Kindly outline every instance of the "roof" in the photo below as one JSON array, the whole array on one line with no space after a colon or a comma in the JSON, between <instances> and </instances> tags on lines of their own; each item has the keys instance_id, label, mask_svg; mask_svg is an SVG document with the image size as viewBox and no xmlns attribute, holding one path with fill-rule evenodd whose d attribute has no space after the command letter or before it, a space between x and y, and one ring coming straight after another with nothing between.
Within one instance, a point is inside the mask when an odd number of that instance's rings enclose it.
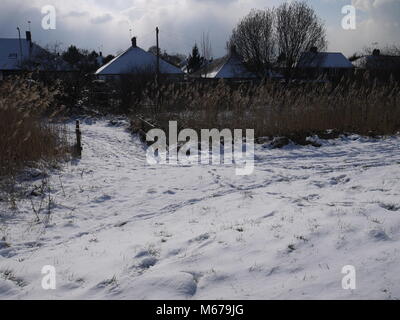
<instances>
[{"instance_id":1,"label":"roof","mask_svg":"<svg viewBox=\"0 0 400 320\"><path fill-rule=\"evenodd\" d=\"M131 46L131 47L108 63L97 70L96 75L111 75L128 74L136 71L145 70L151 70L155 71L157 62L157 58L155 55L140 48ZM165 61L160 58L160 73L165 74L184 74L180 69Z\"/></svg>"},{"instance_id":2,"label":"roof","mask_svg":"<svg viewBox=\"0 0 400 320\"><path fill-rule=\"evenodd\" d=\"M32 47L30 47L30 43L25 39L14 39L2 38L0 41L0 70L17 70L21 69L21 50L22 52L22 64L28 61L30 57L37 55L43 52L45 50L40 47L34 43L32 43Z\"/></svg>"},{"instance_id":3,"label":"roof","mask_svg":"<svg viewBox=\"0 0 400 320\"><path fill-rule=\"evenodd\" d=\"M209 64L205 66L198 71L194 73L194 77L195 76L206 78L222 78L226 79L233 78L248 79L257 78L256 74L248 70L244 64L242 59L236 52L232 52L224 57L215 60Z\"/></svg>"},{"instance_id":4,"label":"roof","mask_svg":"<svg viewBox=\"0 0 400 320\"><path fill-rule=\"evenodd\" d=\"M378 55L371 55L369 56L364 56L359 58L353 62L354 66L359 68L376 69L393 69L400 68L400 56Z\"/></svg>"},{"instance_id":5,"label":"roof","mask_svg":"<svg viewBox=\"0 0 400 320\"><path fill-rule=\"evenodd\" d=\"M300 68L329 68L327 69L334 68L338 69L341 68L349 68L347 69L354 68L352 64L342 53L338 52L304 52L301 56L298 63L297 67Z\"/></svg>"}]
</instances>

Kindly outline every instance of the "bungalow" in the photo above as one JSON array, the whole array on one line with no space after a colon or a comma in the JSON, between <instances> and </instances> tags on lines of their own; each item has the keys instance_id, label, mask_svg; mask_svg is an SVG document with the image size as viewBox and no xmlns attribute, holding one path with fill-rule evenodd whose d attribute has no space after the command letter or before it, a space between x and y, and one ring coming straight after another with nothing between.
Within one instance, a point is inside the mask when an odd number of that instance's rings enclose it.
<instances>
[{"instance_id":1,"label":"bungalow","mask_svg":"<svg viewBox=\"0 0 400 320\"><path fill-rule=\"evenodd\" d=\"M199 78L216 79L226 79L237 80L256 79L259 77L255 74L247 69L242 58L236 51L235 47L232 47L229 54L222 58L216 59L203 67L191 76Z\"/></svg>"},{"instance_id":2,"label":"bungalow","mask_svg":"<svg viewBox=\"0 0 400 320\"><path fill-rule=\"evenodd\" d=\"M394 70L400 68L400 56L382 55L379 49L375 49L372 54L373 55L368 55L360 57L353 62L354 66L357 68L371 70Z\"/></svg>"},{"instance_id":3,"label":"bungalow","mask_svg":"<svg viewBox=\"0 0 400 320\"><path fill-rule=\"evenodd\" d=\"M381 54L380 50L375 49L371 55L362 56L357 59L353 61L353 65L359 70L364 71L368 71L371 76L378 79L383 80L387 80L390 76L394 76L395 79L400 80L400 56L386 55Z\"/></svg>"},{"instance_id":4,"label":"bungalow","mask_svg":"<svg viewBox=\"0 0 400 320\"><path fill-rule=\"evenodd\" d=\"M322 76L332 79L333 78L338 78L353 70L354 66L352 64L342 53L338 52L318 52L314 46L309 52L302 53L297 65L297 69L299 70L300 76L308 78L315 79Z\"/></svg>"},{"instance_id":5,"label":"bungalow","mask_svg":"<svg viewBox=\"0 0 400 320\"><path fill-rule=\"evenodd\" d=\"M41 70L58 71L64 70L65 65L60 58L52 54L33 42L31 32L27 31L26 34L26 39L4 38L0 38L0 80L4 78L6 75L20 72L24 70L33 70L37 69Z\"/></svg>"},{"instance_id":6,"label":"bungalow","mask_svg":"<svg viewBox=\"0 0 400 320\"><path fill-rule=\"evenodd\" d=\"M132 40L132 46L105 65L98 69L95 73L101 80L117 78L122 75L131 74L137 74L143 72L147 72L156 73L157 65L157 58L152 52L148 52L137 46L137 41L135 36ZM179 68L165 61L160 58L159 63L159 71L161 75L165 75L169 78L183 78L184 74Z\"/></svg>"}]
</instances>

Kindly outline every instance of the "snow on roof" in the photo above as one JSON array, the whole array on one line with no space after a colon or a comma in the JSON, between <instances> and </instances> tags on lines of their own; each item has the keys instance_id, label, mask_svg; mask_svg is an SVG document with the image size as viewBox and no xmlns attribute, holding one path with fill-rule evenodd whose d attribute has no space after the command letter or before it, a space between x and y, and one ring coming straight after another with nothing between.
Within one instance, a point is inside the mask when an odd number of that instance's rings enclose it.
<instances>
[{"instance_id":1,"label":"snow on roof","mask_svg":"<svg viewBox=\"0 0 400 320\"><path fill-rule=\"evenodd\" d=\"M22 63L27 62L30 58L43 52L45 50L33 43L31 48L30 43L25 39L14 39L0 38L0 70L19 70L21 66L21 50L22 52Z\"/></svg>"},{"instance_id":2,"label":"snow on roof","mask_svg":"<svg viewBox=\"0 0 400 320\"><path fill-rule=\"evenodd\" d=\"M342 53L338 52L303 52L300 58L297 66L300 68L353 68L352 64Z\"/></svg>"},{"instance_id":3,"label":"snow on roof","mask_svg":"<svg viewBox=\"0 0 400 320\"><path fill-rule=\"evenodd\" d=\"M97 70L96 75L113 75L126 74L142 70L151 70L155 71L157 62L157 58L155 55L140 48L131 46L131 47L121 54L99 69ZM180 69L165 61L160 58L160 73L165 74L184 74Z\"/></svg>"},{"instance_id":4,"label":"snow on roof","mask_svg":"<svg viewBox=\"0 0 400 320\"><path fill-rule=\"evenodd\" d=\"M226 79L233 78L242 78L244 79L257 78L257 75L254 73L249 71L244 64L240 56L236 52L231 52L230 54L222 58L217 59L197 72L196 71L195 76L200 76L206 78L222 78Z\"/></svg>"}]
</instances>

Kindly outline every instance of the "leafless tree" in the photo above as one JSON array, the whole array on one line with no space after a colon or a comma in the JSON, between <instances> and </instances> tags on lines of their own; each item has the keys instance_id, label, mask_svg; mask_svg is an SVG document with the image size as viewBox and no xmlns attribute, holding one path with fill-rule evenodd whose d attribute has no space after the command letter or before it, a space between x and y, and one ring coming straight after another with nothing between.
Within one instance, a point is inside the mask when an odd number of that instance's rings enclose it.
<instances>
[{"instance_id":1,"label":"leafless tree","mask_svg":"<svg viewBox=\"0 0 400 320\"><path fill-rule=\"evenodd\" d=\"M393 44L382 47L379 46L379 43L375 42L369 46L365 46L362 51L360 55L363 56L373 55L374 50L379 50L379 51L381 55L396 56L400 56L400 45Z\"/></svg>"},{"instance_id":2,"label":"leafless tree","mask_svg":"<svg viewBox=\"0 0 400 320\"><path fill-rule=\"evenodd\" d=\"M39 47L35 47L35 51L34 49L32 55L28 60L24 62L23 67L29 69L27 70L31 70L38 69L48 71L57 71L61 70L66 67L66 63L62 59L60 55L62 44L61 42L57 42L51 45L48 45L43 49Z\"/></svg>"},{"instance_id":3,"label":"leafless tree","mask_svg":"<svg viewBox=\"0 0 400 320\"><path fill-rule=\"evenodd\" d=\"M294 1L289 3L287 2L280 5L276 10L276 36L280 59L284 64L287 70L286 77L290 78L294 68L300 57L303 52L310 50L310 48L315 47L319 50L324 50L327 44L326 37L326 32L324 24L317 16L313 8L303 1Z\"/></svg>"},{"instance_id":4,"label":"leafless tree","mask_svg":"<svg viewBox=\"0 0 400 320\"><path fill-rule=\"evenodd\" d=\"M200 46L202 57L208 61L212 59L212 47L211 42L209 37L209 33L205 34L203 31L201 42L201 48Z\"/></svg>"},{"instance_id":5,"label":"leafless tree","mask_svg":"<svg viewBox=\"0 0 400 320\"><path fill-rule=\"evenodd\" d=\"M236 52L256 71L262 73L269 68L273 61L275 52L274 31L274 9L266 9L264 10L253 10L245 17L244 17L233 31L232 35L228 44L230 48L235 47Z\"/></svg>"},{"instance_id":6,"label":"leafless tree","mask_svg":"<svg viewBox=\"0 0 400 320\"><path fill-rule=\"evenodd\" d=\"M212 47L211 42L209 37L209 33L207 33L207 34L203 32L200 44L200 48L201 56L203 61L202 72L203 76L207 76L209 72L209 67L212 60Z\"/></svg>"}]
</instances>

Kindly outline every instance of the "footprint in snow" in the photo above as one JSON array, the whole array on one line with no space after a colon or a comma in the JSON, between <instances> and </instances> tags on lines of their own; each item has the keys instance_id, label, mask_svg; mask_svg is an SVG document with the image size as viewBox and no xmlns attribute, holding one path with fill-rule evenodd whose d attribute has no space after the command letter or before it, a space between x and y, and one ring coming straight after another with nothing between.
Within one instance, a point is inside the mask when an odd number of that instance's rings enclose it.
<instances>
[{"instance_id":1,"label":"footprint in snow","mask_svg":"<svg viewBox=\"0 0 400 320\"><path fill-rule=\"evenodd\" d=\"M150 276L139 279L137 283L137 287L148 287L155 288L149 294L146 298L153 300L157 300L162 299L169 296L177 297L182 300L192 298L196 295L197 289L197 284L192 274L187 273L183 272L170 272L162 276Z\"/></svg>"},{"instance_id":2,"label":"footprint in snow","mask_svg":"<svg viewBox=\"0 0 400 320\"><path fill-rule=\"evenodd\" d=\"M400 205L395 204L391 203L379 203L379 206L384 209L390 211L400 211Z\"/></svg>"},{"instance_id":3,"label":"footprint in snow","mask_svg":"<svg viewBox=\"0 0 400 320\"><path fill-rule=\"evenodd\" d=\"M343 184L345 184L351 181L352 180L345 175L340 175L342 176L334 177L331 178L329 183L332 185Z\"/></svg>"},{"instance_id":4,"label":"footprint in snow","mask_svg":"<svg viewBox=\"0 0 400 320\"><path fill-rule=\"evenodd\" d=\"M1 240L3 241L0 241L0 250L7 248L11 247L10 246L10 244L9 244L5 241Z\"/></svg>"},{"instance_id":5,"label":"footprint in snow","mask_svg":"<svg viewBox=\"0 0 400 320\"><path fill-rule=\"evenodd\" d=\"M369 236L373 239L377 241L386 241L390 240L389 236L382 230L376 229L369 231Z\"/></svg>"},{"instance_id":6,"label":"footprint in snow","mask_svg":"<svg viewBox=\"0 0 400 320\"><path fill-rule=\"evenodd\" d=\"M189 240L189 243L198 242L202 242L207 240L210 239L210 234L208 233L204 233L206 234L202 234L191 240Z\"/></svg>"},{"instance_id":7,"label":"footprint in snow","mask_svg":"<svg viewBox=\"0 0 400 320\"><path fill-rule=\"evenodd\" d=\"M98 203L102 203L108 201L112 199L112 197L108 195L104 195L100 197L95 199L93 202Z\"/></svg>"},{"instance_id":8,"label":"footprint in snow","mask_svg":"<svg viewBox=\"0 0 400 320\"><path fill-rule=\"evenodd\" d=\"M166 191L162 194L169 195L175 195L176 193L174 191L170 190Z\"/></svg>"},{"instance_id":9,"label":"footprint in snow","mask_svg":"<svg viewBox=\"0 0 400 320\"><path fill-rule=\"evenodd\" d=\"M63 225L63 227L76 228L77 228L77 226L73 221L69 221Z\"/></svg>"},{"instance_id":10,"label":"footprint in snow","mask_svg":"<svg viewBox=\"0 0 400 320\"><path fill-rule=\"evenodd\" d=\"M5 247L7 248L0 249L0 257L7 258L11 258L15 256L16 254L16 252L13 248L9 247Z\"/></svg>"},{"instance_id":11,"label":"footprint in snow","mask_svg":"<svg viewBox=\"0 0 400 320\"><path fill-rule=\"evenodd\" d=\"M143 250L136 254L135 259L137 259L140 261L132 266L135 269L140 269L141 271L149 269L154 266L158 263L158 259L152 254L147 250Z\"/></svg>"},{"instance_id":12,"label":"footprint in snow","mask_svg":"<svg viewBox=\"0 0 400 320\"><path fill-rule=\"evenodd\" d=\"M178 249L173 249L168 252L167 256L169 257L173 257L179 255L182 251L182 249L176 248Z\"/></svg>"},{"instance_id":13,"label":"footprint in snow","mask_svg":"<svg viewBox=\"0 0 400 320\"><path fill-rule=\"evenodd\" d=\"M139 268L144 269L148 269L156 265L158 261L158 259L153 256L149 256L151 257L146 257L140 261L140 263L138 265Z\"/></svg>"},{"instance_id":14,"label":"footprint in snow","mask_svg":"<svg viewBox=\"0 0 400 320\"><path fill-rule=\"evenodd\" d=\"M261 219L265 219L270 218L275 216L276 212L274 212L276 211L272 212L262 217Z\"/></svg>"}]
</instances>

